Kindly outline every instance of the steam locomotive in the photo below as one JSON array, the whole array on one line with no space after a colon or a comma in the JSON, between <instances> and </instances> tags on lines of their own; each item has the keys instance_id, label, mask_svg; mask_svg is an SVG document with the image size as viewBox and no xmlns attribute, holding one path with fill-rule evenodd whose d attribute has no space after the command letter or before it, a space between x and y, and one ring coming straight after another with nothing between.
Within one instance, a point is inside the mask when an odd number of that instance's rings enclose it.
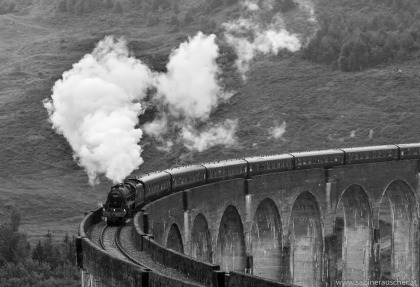
<instances>
[{"instance_id":1,"label":"steam locomotive","mask_svg":"<svg viewBox=\"0 0 420 287\"><path fill-rule=\"evenodd\" d=\"M251 178L252 176L285 171L314 168L330 168L334 166L358 164L370 162L388 161L410 159L420 159L420 143L391 145L351 148L304 152L276 155L249 157L242 159L226 160L217 162L185 166L128 178L122 183L112 186L106 202L103 206L103 216L111 223L122 223L135 212L149 202L179 191L205 184L236 178Z\"/></svg>"}]
</instances>

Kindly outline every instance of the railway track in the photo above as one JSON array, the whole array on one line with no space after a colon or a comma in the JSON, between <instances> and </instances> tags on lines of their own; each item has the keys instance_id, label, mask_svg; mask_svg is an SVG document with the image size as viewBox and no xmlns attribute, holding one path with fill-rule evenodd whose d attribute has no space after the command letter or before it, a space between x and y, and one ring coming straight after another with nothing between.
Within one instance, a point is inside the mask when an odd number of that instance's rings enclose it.
<instances>
[{"instance_id":1,"label":"railway track","mask_svg":"<svg viewBox=\"0 0 420 287\"><path fill-rule=\"evenodd\" d=\"M109 226L105 225L100 234L99 241L100 245L103 250L107 250L106 249L104 242L104 235L106 228L109 228L107 227Z\"/></svg>"},{"instance_id":2,"label":"railway track","mask_svg":"<svg viewBox=\"0 0 420 287\"><path fill-rule=\"evenodd\" d=\"M101 232L99 240L100 245L102 249L118 257L132 262L146 269L146 267L137 260L128 254L122 246L120 239L121 230L125 227L123 226L113 226L105 225Z\"/></svg>"},{"instance_id":3,"label":"railway track","mask_svg":"<svg viewBox=\"0 0 420 287\"><path fill-rule=\"evenodd\" d=\"M145 270L154 272L168 277L177 279L181 282L194 284L194 286L204 286L188 277L188 275L183 274L179 271L167 267L160 263L153 260L149 255L144 252L137 251L131 240L127 240L129 234L134 227L129 221L126 225L120 226L110 226L106 225L97 229L99 235L99 229L102 228L98 239L100 247L112 256L125 261L133 263Z\"/></svg>"}]
</instances>

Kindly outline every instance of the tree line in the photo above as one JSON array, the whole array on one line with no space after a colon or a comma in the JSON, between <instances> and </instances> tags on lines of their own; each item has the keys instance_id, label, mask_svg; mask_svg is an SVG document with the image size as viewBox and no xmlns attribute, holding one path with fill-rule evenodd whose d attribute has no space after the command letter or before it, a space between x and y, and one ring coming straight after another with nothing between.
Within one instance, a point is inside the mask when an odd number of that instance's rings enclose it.
<instances>
[{"instance_id":1,"label":"tree line","mask_svg":"<svg viewBox=\"0 0 420 287\"><path fill-rule=\"evenodd\" d=\"M304 58L315 62L329 65L342 71L358 71L384 63L396 63L401 62L420 51L420 0L369 0L365 1L355 0L351 2L341 0L337 0L331 6L336 6L324 13L317 15L319 28L302 52ZM217 23L202 13L208 14L238 3L238 0L207 0L203 7L194 7L182 12L179 0L131 0L124 5L142 13L142 21L148 26L158 25L164 21L173 27L175 32L180 26L196 22L201 26L200 30L211 33L216 31ZM79 14L92 11L93 7L105 7L119 13L123 13L123 7L119 0L59 0L59 11ZM290 0L275 0L272 6L273 13L289 11L297 7L296 1ZM170 17L163 17L163 12L169 12Z\"/></svg>"},{"instance_id":2,"label":"tree line","mask_svg":"<svg viewBox=\"0 0 420 287\"><path fill-rule=\"evenodd\" d=\"M80 286L80 275L76 265L75 237L66 234L60 243L53 243L51 232L46 233L44 241L39 241L36 246L31 246L27 239L25 234L19 232L19 227L21 219L20 213L14 208L11 212L9 222L1 223L0 226L0 286L5 287L28 287L32 286L39 287L73 287Z\"/></svg>"},{"instance_id":3,"label":"tree line","mask_svg":"<svg viewBox=\"0 0 420 287\"><path fill-rule=\"evenodd\" d=\"M420 2L416 0L390 0L386 1L372 0L367 2L370 8L369 12L347 13L340 11L326 13L318 16L319 29L314 37L303 51L303 56L307 59L320 63L329 64L343 71L359 71L383 63L392 63L404 61L411 55L420 50Z\"/></svg>"}]
</instances>

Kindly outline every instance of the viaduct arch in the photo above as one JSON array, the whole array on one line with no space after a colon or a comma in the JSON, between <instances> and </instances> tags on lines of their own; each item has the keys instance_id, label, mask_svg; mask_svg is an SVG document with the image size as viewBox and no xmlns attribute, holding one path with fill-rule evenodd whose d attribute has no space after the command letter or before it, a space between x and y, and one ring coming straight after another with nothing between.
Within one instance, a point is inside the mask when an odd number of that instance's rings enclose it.
<instances>
[{"instance_id":1,"label":"viaduct arch","mask_svg":"<svg viewBox=\"0 0 420 287\"><path fill-rule=\"evenodd\" d=\"M336 280L402 280L419 283L419 194L419 160L405 160L403 161L377 162L327 168L317 168L257 175L249 179L242 178L207 184L175 193L146 205L141 214L147 214L147 222L141 222L152 234L155 243L210 264L219 265L221 270L231 274L231 280L240 274L255 275L268 280L303 286L339 286ZM140 238L149 238L146 233Z\"/></svg>"},{"instance_id":2,"label":"viaduct arch","mask_svg":"<svg viewBox=\"0 0 420 287\"><path fill-rule=\"evenodd\" d=\"M291 281L294 285L311 287L320 286L321 282L321 277L322 253L323 245L320 213L316 199L310 192L305 191L299 194L293 205L290 219L289 230L289 237L291 249L290 260L290 265Z\"/></svg>"},{"instance_id":3,"label":"viaduct arch","mask_svg":"<svg viewBox=\"0 0 420 287\"><path fill-rule=\"evenodd\" d=\"M259 203L254 216L251 233L252 235L251 252L253 255L253 274L266 278L278 281L282 281L282 244L281 237L282 233L280 215L276 205L272 199L266 198Z\"/></svg>"}]
</instances>

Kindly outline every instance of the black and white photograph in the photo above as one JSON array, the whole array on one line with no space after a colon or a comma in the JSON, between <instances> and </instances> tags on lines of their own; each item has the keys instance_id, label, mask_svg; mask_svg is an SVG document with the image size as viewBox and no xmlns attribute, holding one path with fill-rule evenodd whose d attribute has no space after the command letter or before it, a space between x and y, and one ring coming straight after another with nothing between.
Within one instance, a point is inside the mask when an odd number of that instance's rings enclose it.
<instances>
[{"instance_id":1,"label":"black and white photograph","mask_svg":"<svg viewBox=\"0 0 420 287\"><path fill-rule=\"evenodd\" d=\"M420 0L0 0L0 287L314 287L379 286L420 287Z\"/></svg>"}]
</instances>

